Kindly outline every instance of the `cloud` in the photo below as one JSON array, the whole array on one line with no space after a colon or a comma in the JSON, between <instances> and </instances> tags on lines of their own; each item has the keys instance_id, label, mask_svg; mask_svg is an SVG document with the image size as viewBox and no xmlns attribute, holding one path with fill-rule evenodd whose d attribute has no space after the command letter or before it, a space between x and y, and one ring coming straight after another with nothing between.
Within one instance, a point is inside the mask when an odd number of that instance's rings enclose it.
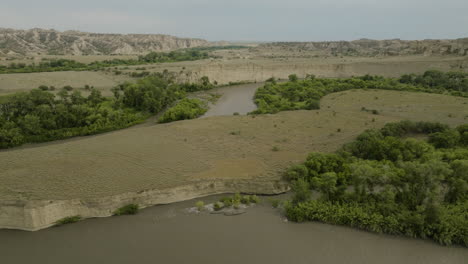
<instances>
[{"instance_id":1,"label":"cloud","mask_svg":"<svg viewBox=\"0 0 468 264\"><path fill-rule=\"evenodd\" d=\"M464 0L292 0L281 0L163 0L47 0L35 1L13 0L2 0L0 11L0 26L6 27L23 28L42 27L63 30L78 30L96 32L125 33L159 33L190 37L199 37L211 40L262 40L266 41L277 40L346 40L364 37L377 39L388 38L418 39L429 38L455 38L468 36L468 1Z\"/></svg>"}]
</instances>

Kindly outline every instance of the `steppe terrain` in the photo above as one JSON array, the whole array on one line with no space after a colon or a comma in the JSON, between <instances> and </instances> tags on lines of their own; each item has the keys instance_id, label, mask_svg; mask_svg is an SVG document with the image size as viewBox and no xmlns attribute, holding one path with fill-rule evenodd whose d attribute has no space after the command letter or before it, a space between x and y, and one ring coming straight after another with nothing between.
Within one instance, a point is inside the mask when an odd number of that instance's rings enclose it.
<instances>
[{"instance_id":1,"label":"steppe terrain","mask_svg":"<svg viewBox=\"0 0 468 264\"><path fill-rule=\"evenodd\" d=\"M217 116L171 123L137 127L100 135L28 146L0 152L2 170L0 174L1 226L33 230L49 226L62 217L78 214L87 217L111 215L112 210L129 202L136 202L144 206L187 199L210 194L239 191L262 193L281 193L288 188L281 180L282 173L290 164L301 162L310 151L332 152L366 129L383 126L384 123L403 119L441 122L453 125L464 123L468 117L468 99L441 95L388 91L376 91L352 90L329 95L322 99L322 110L283 112L273 115L247 116ZM361 111L362 107L379 110L380 114L376 115ZM272 151L275 146L280 151Z\"/></svg>"},{"instance_id":2,"label":"steppe terrain","mask_svg":"<svg viewBox=\"0 0 468 264\"><path fill-rule=\"evenodd\" d=\"M91 85L99 89L106 95L110 95L109 89L122 82L136 80L128 75L132 72L160 72L167 70L177 74L180 81L197 81L204 76L208 76L211 81L215 81L219 84L228 84L232 82L262 82L271 77L286 79L291 74L296 74L300 77L304 77L308 74L314 74L319 77L348 77L369 74L390 77L397 77L407 73L421 73L429 69L433 69L445 71L468 71L468 57L464 56L399 56L377 57L342 57L294 58L266 58L252 50L242 50L215 52L221 58L196 61L153 64L148 65L117 67L123 74L115 75L113 71L51 72L15 74L0 74L0 96L20 91L26 91L41 85L54 86L58 88L68 85L79 89L87 85ZM85 60L88 56L73 56ZM101 56L94 56L97 61Z\"/></svg>"},{"instance_id":3,"label":"steppe terrain","mask_svg":"<svg viewBox=\"0 0 468 264\"><path fill-rule=\"evenodd\" d=\"M221 97L217 103L230 106L214 106L204 118L157 125L152 117L143 125L99 135L25 146L0 152L0 228L36 230L51 226L60 218L80 214L83 218L109 216L117 208L130 203L136 203L142 207L179 201L207 195L238 191L250 193L275 194L289 190L288 185L282 179L283 172L290 164L302 162L310 151L333 152L367 129L383 127L384 123L406 119L417 121L436 121L454 126L468 122L468 99L443 95L392 91L352 90L328 95L321 100L321 110L284 112L272 115L233 115L229 111L243 105L249 108L236 111L243 114L255 108L250 99L255 88L268 78L287 79L290 73L302 78L309 74L330 78L358 76L367 74L395 77L410 73L421 73L430 69L468 72L467 39L434 41L380 41L362 40L351 42L289 43L250 44L247 48L209 51L212 58L203 60L100 68L95 71L76 71L0 74L0 96L28 90L44 85L60 88L67 85L83 91L85 85L96 86L106 97L111 95L110 89L123 82L138 80L130 74L144 72L153 73L167 71L174 73L180 82L195 82L205 75L218 85L249 82L248 87L225 87L218 91L250 102L237 102ZM19 63L37 63L44 59L66 58L85 63L115 59L131 59L150 51L164 51L201 46L224 45L195 39L187 39L158 35L123 35L62 32L35 29L28 31L0 30L0 64ZM362 110L362 107L379 110L378 116ZM248 96L236 94L236 89L247 92Z\"/></svg>"}]
</instances>

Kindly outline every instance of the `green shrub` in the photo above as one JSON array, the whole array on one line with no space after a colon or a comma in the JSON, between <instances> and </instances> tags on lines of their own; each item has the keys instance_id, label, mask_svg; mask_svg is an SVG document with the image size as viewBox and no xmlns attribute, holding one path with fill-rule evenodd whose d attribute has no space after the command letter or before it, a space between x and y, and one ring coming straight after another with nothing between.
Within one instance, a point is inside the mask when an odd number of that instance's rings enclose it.
<instances>
[{"instance_id":1,"label":"green shrub","mask_svg":"<svg viewBox=\"0 0 468 264\"><path fill-rule=\"evenodd\" d=\"M276 152L280 150L277 146L274 146L271 150L274 152Z\"/></svg>"},{"instance_id":2,"label":"green shrub","mask_svg":"<svg viewBox=\"0 0 468 264\"><path fill-rule=\"evenodd\" d=\"M251 195L250 198L250 202L253 203L257 204L260 203L260 198L256 195Z\"/></svg>"},{"instance_id":3,"label":"green shrub","mask_svg":"<svg viewBox=\"0 0 468 264\"><path fill-rule=\"evenodd\" d=\"M233 198L229 197L224 197L220 199L220 203L221 202L223 203L225 207L229 207L232 206L233 202Z\"/></svg>"},{"instance_id":4,"label":"green shrub","mask_svg":"<svg viewBox=\"0 0 468 264\"><path fill-rule=\"evenodd\" d=\"M79 221L83 218L81 216L77 215L75 216L71 216L63 218L57 221L56 220L55 226L60 226L62 225L74 223Z\"/></svg>"},{"instance_id":5,"label":"green shrub","mask_svg":"<svg viewBox=\"0 0 468 264\"><path fill-rule=\"evenodd\" d=\"M450 148L454 147L458 145L460 141L460 133L456 130L447 130L443 132L438 132L434 133L429 136L429 142L435 146L437 148Z\"/></svg>"},{"instance_id":6,"label":"green shrub","mask_svg":"<svg viewBox=\"0 0 468 264\"><path fill-rule=\"evenodd\" d=\"M278 208L280 204L280 200L276 199L272 199L271 202L273 208Z\"/></svg>"},{"instance_id":7,"label":"green shrub","mask_svg":"<svg viewBox=\"0 0 468 264\"><path fill-rule=\"evenodd\" d=\"M204 210L204 207L205 205L203 201L197 201L195 205L197 207L198 211L200 211Z\"/></svg>"},{"instance_id":8,"label":"green shrub","mask_svg":"<svg viewBox=\"0 0 468 264\"><path fill-rule=\"evenodd\" d=\"M124 215L133 215L137 213L139 209L139 206L136 204L128 204L114 211L113 215L117 216Z\"/></svg>"},{"instance_id":9,"label":"green shrub","mask_svg":"<svg viewBox=\"0 0 468 264\"><path fill-rule=\"evenodd\" d=\"M204 114L208 110L204 103L198 99L194 99L184 98L178 102L175 106L166 111L163 115L159 120L159 122L164 123L181 120L189 119L193 119L198 117Z\"/></svg>"},{"instance_id":10,"label":"green shrub","mask_svg":"<svg viewBox=\"0 0 468 264\"><path fill-rule=\"evenodd\" d=\"M251 199L249 195L244 195L243 197L242 195L240 202L243 204L250 205L251 201Z\"/></svg>"},{"instance_id":11,"label":"green shrub","mask_svg":"<svg viewBox=\"0 0 468 264\"><path fill-rule=\"evenodd\" d=\"M219 211L224 208L224 207L223 203L219 202L215 202L217 203L214 203L214 207L213 207L215 211Z\"/></svg>"}]
</instances>

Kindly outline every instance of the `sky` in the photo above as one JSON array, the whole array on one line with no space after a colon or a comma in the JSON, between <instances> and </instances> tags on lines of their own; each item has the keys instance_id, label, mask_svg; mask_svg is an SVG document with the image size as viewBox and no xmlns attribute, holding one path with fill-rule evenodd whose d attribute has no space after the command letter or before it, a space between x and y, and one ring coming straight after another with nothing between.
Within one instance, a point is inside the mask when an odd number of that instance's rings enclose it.
<instances>
[{"instance_id":1,"label":"sky","mask_svg":"<svg viewBox=\"0 0 468 264\"><path fill-rule=\"evenodd\" d=\"M38 28L51 28L62 31L67 30L76 30L101 33L153 33L206 39L212 41L224 40L231 41L300 41L351 40L363 38L378 39L431 39L468 37L468 0L233 0L229 1L223 0L94 0L0 0L0 27L21 29Z\"/></svg>"}]
</instances>

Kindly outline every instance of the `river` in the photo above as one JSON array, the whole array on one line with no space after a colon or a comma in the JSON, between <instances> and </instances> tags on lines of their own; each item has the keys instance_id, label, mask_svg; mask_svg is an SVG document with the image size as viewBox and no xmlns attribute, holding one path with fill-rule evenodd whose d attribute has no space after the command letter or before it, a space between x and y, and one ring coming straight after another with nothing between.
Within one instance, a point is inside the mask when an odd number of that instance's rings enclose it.
<instances>
[{"instance_id":1,"label":"river","mask_svg":"<svg viewBox=\"0 0 468 264\"><path fill-rule=\"evenodd\" d=\"M215 104L211 105L209 110L205 114L203 117L216 116L233 115L234 113L245 114L254 110L257 108L252 99L254 95L257 88L263 85L263 83L252 83L250 84L245 84L223 87L210 90L211 93L217 93L222 95Z\"/></svg>"},{"instance_id":2,"label":"river","mask_svg":"<svg viewBox=\"0 0 468 264\"><path fill-rule=\"evenodd\" d=\"M261 204L247 209L245 214L234 216L215 215L207 213L188 213L185 208L194 206L195 200L165 205L156 206L142 210L138 215L91 219L68 225L32 232L9 230L0 230L0 262L5 264L28 263L48 264L101 263L133 263L137 264L156 263L238 263L292 263L296 264L307 263L341 263L358 264L373 263L450 264L465 263L468 258L468 249L459 247L443 247L432 242L370 233L343 227L317 223L296 223L286 222L277 209L273 209L268 202L268 198L263 197ZM207 202L216 200L220 196L214 196L201 199Z\"/></svg>"}]
</instances>

